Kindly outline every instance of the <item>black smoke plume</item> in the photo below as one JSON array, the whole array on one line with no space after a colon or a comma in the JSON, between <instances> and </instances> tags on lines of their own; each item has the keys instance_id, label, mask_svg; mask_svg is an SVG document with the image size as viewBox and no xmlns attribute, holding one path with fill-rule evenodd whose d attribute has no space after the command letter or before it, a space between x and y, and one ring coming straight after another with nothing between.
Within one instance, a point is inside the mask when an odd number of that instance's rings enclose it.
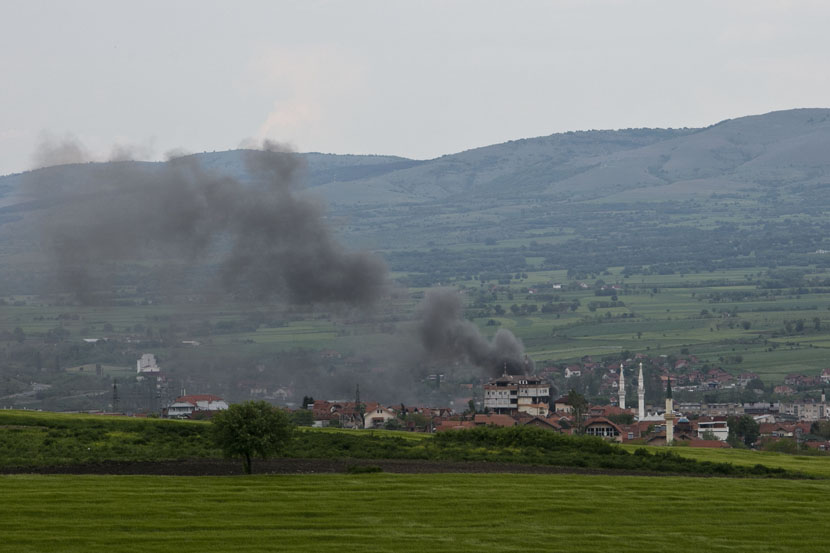
<instances>
[{"instance_id":1,"label":"black smoke plume","mask_svg":"<svg viewBox=\"0 0 830 553\"><path fill-rule=\"evenodd\" d=\"M509 374L525 374L527 369L523 345L509 330L499 329L490 341L484 337L473 323L463 319L461 301L457 292L448 288L428 290L421 305L421 317L419 325L419 332L422 345L431 359L441 361L469 363L483 369L490 376L497 376L505 372Z\"/></svg>"},{"instance_id":2,"label":"black smoke plume","mask_svg":"<svg viewBox=\"0 0 830 553\"><path fill-rule=\"evenodd\" d=\"M303 164L297 156L266 143L262 151L247 151L245 181L203 169L195 156L177 158L161 164L122 162L89 165L82 181L60 182L60 168L55 167L31 173L28 190L51 207L48 218L40 226L58 268L62 288L76 293L82 301L91 299L102 284L98 278L116 263L121 267L155 265L165 266L165 260L187 267L214 267L207 284L257 299L276 297L297 304L339 303L360 307L370 305L385 292L388 272L381 259L367 252L348 252L334 236L326 221L323 205L301 190L297 178Z\"/></svg>"}]
</instances>

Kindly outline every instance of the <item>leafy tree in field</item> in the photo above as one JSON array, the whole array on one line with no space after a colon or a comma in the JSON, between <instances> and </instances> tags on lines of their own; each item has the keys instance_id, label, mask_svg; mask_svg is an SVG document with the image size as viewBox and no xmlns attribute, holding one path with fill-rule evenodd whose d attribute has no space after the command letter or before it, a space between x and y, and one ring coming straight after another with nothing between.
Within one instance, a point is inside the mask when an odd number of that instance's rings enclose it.
<instances>
[{"instance_id":1,"label":"leafy tree in field","mask_svg":"<svg viewBox=\"0 0 830 553\"><path fill-rule=\"evenodd\" d=\"M729 431L727 442L734 447L749 447L756 441L760 434L760 426L750 415L743 415L741 416L730 416L727 420Z\"/></svg>"},{"instance_id":2,"label":"leafy tree in field","mask_svg":"<svg viewBox=\"0 0 830 553\"><path fill-rule=\"evenodd\" d=\"M313 414L311 410L305 409L299 409L291 413L291 419L293 423L297 426L312 426L314 421Z\"/></svg>"},{"instance_id":3,"label":"leafy tree in field","mask_svg":"<svg viewBox=\"0 0 830 553\"><path fill-rule=\"evenodd\" d=\"M791 438L784 438L779 440L770 442L764 445L763 449L766 451L773 451L781 453L795 454L798 453L799 447L797 441Z\"/></svg>"},{"instance_id":4,"label":"leafy tree in field","mask_svg":"<svg viewBox=\"0 0 830 553\"><path fill-rule=\"evenodd\" d=\"M810 432L826 439L830 439L830 421L817 421L811 424Z\"/></svg>"},{"instance_id":5,"label":"leafy tree in field","mask_svg":"<svg viewBox=\"0 0 830 553\"><path fill-rule=\"evenodd\" d=\"M607 417L610 421L620 425L629 425L634 423L634 416L629 413L621 413L619 414L612 414Z\"/></svg>"},{"instance_id":6,"label":"leafy tree in field","mask_svg":"<svg viewBox=\"0 0 830 553\"><path fill-rule=\"evenodd\" d=\"M573 416L576 434L582 434L584 431L584 418L587 411L588 403L584 396L573 389L571 389L567 396L567 402L573 409Z\"/></svg>"},{"instance_id":7,"label":"leafy tree in field","mask_svg":"<svg viewBox=\"0 0 830 553\"><path fill-rule=\"evenodd\" d=\"M400 419L395 418L388 420L384 423L384 430L403 430L404 428L402 423Z\"/></svg>"},{"instance_id":8,"label":"leafy tree in field","mask_svg":"<svg viewBox=\"0 0 830 553\"><path fill-rule=\"evenodd\" d=\"M240 404L233 404L227 410L217 413L212 420L214 441L223 451L227 457L242 457L245 474L251 474L251 458L256 455L264 459L281 451L291 437L293 426L287 414L264 401L248 401Z\"/></svg>"}]
</instances>

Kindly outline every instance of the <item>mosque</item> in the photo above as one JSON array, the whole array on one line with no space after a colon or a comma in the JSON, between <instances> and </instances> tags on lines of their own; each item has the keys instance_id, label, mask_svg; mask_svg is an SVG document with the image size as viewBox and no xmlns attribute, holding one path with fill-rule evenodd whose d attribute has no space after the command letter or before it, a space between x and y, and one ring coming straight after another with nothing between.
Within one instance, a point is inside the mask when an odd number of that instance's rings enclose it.
<instances>
[{"instance_id":1,"label":"mosque","mask_svg":"<svg viewBox=\"0 0 830 553\"><path fill-rule=\"evenodd\" d=\"M667 384L665 410L664 414L652 413L645 414L645 393L643 371L643 364L639 362L638 389L638 405L637 422L653 422L657 424L661 423L665 424L666 444L671 445L674 440L675 415L673 408L673 402L670 377ZM620 367L618 390L618 405L624 409L626 404L625 399L625 381L623 364L621 362Z\"/></svg>"}]
</instances>

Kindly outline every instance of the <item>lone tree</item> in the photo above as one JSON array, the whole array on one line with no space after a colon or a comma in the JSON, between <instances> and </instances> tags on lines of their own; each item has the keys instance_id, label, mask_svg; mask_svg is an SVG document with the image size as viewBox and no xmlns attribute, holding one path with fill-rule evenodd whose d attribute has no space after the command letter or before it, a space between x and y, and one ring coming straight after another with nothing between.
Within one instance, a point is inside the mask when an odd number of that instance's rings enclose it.
<instances>
[{"instance_id":1,"label":"lone tree","mask_svg":"<svg viewBox=\"0 0 830 553\"><path fill-rule=\"evenodd\" d=\"M588 403L584 396L573 389L571 389L567 396L567 402L572 408L574 423L576 434L581 435L584 433L584 419L587 412Z\"/></svg>"},{"instance_id":2,"label":"lone tree","mask_svg":"<svg viewBox=\"0 0 830 553\"><path fill-rule=\"evenodd\" d=\"M731 416L727 418L727 423L729 431L727 442L733 447L751 447L760 435L759 424L749 415L743 415L741 416Z\"/></svg>"},{"instance_id":3,"label":"lone tree","mask_svg":"<svg viewBox=\"0 0 830 553\"><path fill-rule=\"evenodd\" d=\"M216 414L212 419L212 432L215 443L221 448L227 457L242 457L245 474L251 474L251 456L258 456L264 459L281 451L291 437L293 426L289 417L285 412L263 401L248 401L240 404L233 404L227 409Z\"/></svg>"}]
</instances>

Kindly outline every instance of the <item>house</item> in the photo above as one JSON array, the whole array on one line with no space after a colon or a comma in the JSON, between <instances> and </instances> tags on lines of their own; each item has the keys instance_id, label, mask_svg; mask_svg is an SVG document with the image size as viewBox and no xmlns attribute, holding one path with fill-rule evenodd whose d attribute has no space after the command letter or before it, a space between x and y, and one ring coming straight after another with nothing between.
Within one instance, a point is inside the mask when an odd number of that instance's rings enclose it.
<instances>
[{"instance_id":1,"label":"house","mask_svg":"<svg viewBox=\"0 0 830 553\"><path fill-rule=\"evenodd\" d=\"M370 410L367 409L363 415L364 423L364 428L383 428L386 423L390 420L393 420L397 418L395 411L386 407L379 405Z\"/></svg>"},{"instance_id":2,"label":"house","mask_svg":"<svg viewBox=\"0 0 830 553\"><path fill-rule=\"evenodd\" d=\"M582 372L582 367L579 365L573 365L566 367L564 374L565 378L577 377L581 376Z\"/></svg>"},{"instance_id":3,"label":"house","mask_svg":"<svg viewBox=\"0 0 830 553\"><path fill-rule=\"evenodd\" d=\"M191 403L182 401L176 401L167 407L166 416L169 418L189 418L195 409L195 405Z\"/></svg>"},{"instance_id":4,"label":"house","mask_svg":"<svg viewBox=\"0 0 830 553\"><path fill-rule=\"evenodd\" d=\"M220 397L210 394L198 394L196 395L187 395L177 398L167 409L166 416L169 418L187 418L199 412L210 414L221 410L225 410L229 407L226 401Z\"/></svg>"},{"instance_id":5,"label":"house","mask_svg":"<svg viewBox=\"0 0 830 553\"><path fill-rule=\"evenodd\" d=\"M801 401L803 402L785 403L780 403L780 414L787 415L791 415L801 421L815 421L827 418L830 412L826 403L813 401Z\"/></svg>"},{"instance_id":6,"label":"house","mask_svg":"<svg viewBox=\"0 0 830 553\"><path fill-rule=\"evenodd\" d=\"M614 441L621 442L624 434L620 426L614 423L608 419L603 417L595 417L587 420L584 427L584 434L591 436L597 436L611 439Z\"/></svg>"},{"instance_id":7,"label":"house","mask_svg":"<svg viewBox=\"0 0 830 553\"><path fill-rule=\"evenodd\" d=\"M154 354L150 353L145 353L137 360L137 374L157 374L161 371L157 363Z\"/></svg>"},{"instance_id":8,"label":"house","mask_svg":"<svg viewBox=\"0 0 830 553\"><path fill-rule=\"evenodd\" d=\"M830 368L825 368L822 372L820 376L820 381L824 384L830 384Z\"/></svg>"},{"instance_id":9,"label":"house","mask_svg":"<svg viewBox=\"0 0 830 553\"><path fill-rule=\"evenodd\" d=\"M738 385L745 388L750 382L759 378L757 374L752 372L740 373L738 377Z\"/></svg>"},{"instance_id":10,"label":"house","mask_svg":"<svg viewBox=\"0 0 830 553\"><path fill-rule=\"evenodd\" d=\"M535 416L521 423L524 426L533 426L544 429L548 430L552 430L557 432L561 432L562 428L555 422L551 419L548 419L537 416Z\"/></svg>"},{"instance_id":11,"label":"house","mask_svg":"<svg viewBox=\"0 0 830 553\"><path fill-rule=\"evenodd\" d=\"M559 413L572 413L573 409L568 400L567 396L563 396L554 401L554 412Z\"/></svg>"},{"instance_id":12,"label":"house","mask_svg":"<svg viewBox=\"0 0 830 553\"><path fill-rule=\"evenodd\" d=\"M489 426L510 427L518 425L518 422L513 418L508 415L500 414L476 414L474 420L475 426Z\"/></svg>"},{"instance_id":13,"label":"house","mask_svg":"<svg viewBox=\"0 0 830 553\"><path fill-rule=\"evenodd\" d=\"M708 432L712 433L717 440L724 441L728 438L729 430L726 417L718 416L720 417L703 417L697 420L697 437L704 440L704 435Z\"/></svg>"}]
</instances>

